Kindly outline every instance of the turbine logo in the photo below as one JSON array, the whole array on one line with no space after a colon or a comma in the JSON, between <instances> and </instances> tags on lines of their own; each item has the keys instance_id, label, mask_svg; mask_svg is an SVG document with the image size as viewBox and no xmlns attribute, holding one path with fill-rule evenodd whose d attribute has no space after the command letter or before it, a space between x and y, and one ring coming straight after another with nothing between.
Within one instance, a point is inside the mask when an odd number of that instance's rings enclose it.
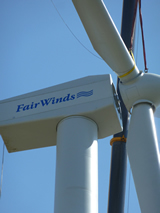
<instances>
[{"instance_id":1,"label":"turbine logo","mask_svg":"<svg viewBox=\"0 0 160 213\"><path fill-rule=\"evenodd\" d=\"M82 91L78 93L77 94L77 98L82 97L82 96L87 97L93 95L93 90L91 90L87 92L86 91Z\"/></svg>"},{"instance_id":2,"label":"turbine logo","mask_svg":"<svg viewBox=\"0 0 160 213\"><path fill-rule=\"evenodd\" d=\"M93 95L93 89L89 91L83 91L79 92L76 94L70 94L70 93L65 96L61 97L52 97L43 99L35 102L33 101L29 104L26 105L24 104L17 105L17 109L16 112L20 112L33 109L38 108L41 106L42 107L50 106L53 105L70 101L72 101L81 97L88 97Z\"/></svg>"}]
</instances>

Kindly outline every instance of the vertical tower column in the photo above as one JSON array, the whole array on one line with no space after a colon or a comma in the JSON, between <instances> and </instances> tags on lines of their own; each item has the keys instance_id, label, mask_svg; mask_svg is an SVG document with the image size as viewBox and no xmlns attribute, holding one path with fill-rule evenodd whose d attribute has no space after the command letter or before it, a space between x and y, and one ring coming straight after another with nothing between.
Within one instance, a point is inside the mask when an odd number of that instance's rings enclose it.
<instances>
[{"instance_id":1,"label":"vertical tower column","mask_svg":"<svg viewBox=\"0 0 160 213\"><path fill-rule=\"evenodd\" d=\"M54 213L98 213L98 145L97 143L98 131L96 123L90 119L82 116L72 116L62 120L58 125L57 132L57 148L56 171L55 197Z\"/></svg>"}]
</instances>

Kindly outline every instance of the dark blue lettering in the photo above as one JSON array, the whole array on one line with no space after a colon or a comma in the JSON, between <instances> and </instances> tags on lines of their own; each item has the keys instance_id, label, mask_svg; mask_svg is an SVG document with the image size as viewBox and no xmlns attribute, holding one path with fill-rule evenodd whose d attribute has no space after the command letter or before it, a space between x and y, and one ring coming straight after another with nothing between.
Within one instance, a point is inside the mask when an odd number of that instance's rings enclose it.
<instances>
[{"instance_id":1,"label":"dark blue lettering","mask_svg":"<svg viewBox=\"0 0 160 213\"><path fill-rule=\"evenodd\" d=\"M29 110L29 106L31 105L27 105L23 107L23 111L28 110Z\"/></svg>"},{"instance_id":2,"label":"dark blue lettering","mask_svg":"<svg viewBox=\"0 0 160 213\"><path fill-rule=\"evenodd\" d=\"M20 109L22 109L24 105L25 104L21 104L20 106L19 104L16 112L20 112Z\"/></svg>"},{"instance_id":3,"label":"dark blue lettering","mask_svg":"<svg viewBox=\"0 0 160 213\"><path fill-rule=\"evenodd\" d=\"M39 105L37 104L41 104L39 103L35 103L34 109L35 108Z\"/></svg>"},{"instance_id":4,"label":"dark blue lettering","mask_svg":"<svg viewBox=\"0 0 160 213\"><path fill-rule=\"evenodd\" d=\"M31 107L32 110L34 107L34 102L32 102Z\"/></svg>"},{"instance_id":5,"label":"dark blue lettering","mask_svg":"<svg viewBox=\"0 0 160 213\"><path fill-rule=\"evenodd\" d=\"M70 100L74 100L75 99L75 95L72 95L70 99Z\"/></svg>"},{"instance_id":6,"label":"dark blue lettering","mask_svg":"<svg viewBox=\"0 0 160 213\"><path fill-rule=\"evenodd\" d=\"M62 102L62 98L57 98L56 101L56 103L60 102L58 103Z\"/></svg>"},{"instance_id":7,"label":"dark blue lettering","mask_svg":"<svg viewBox=\"0 0 160 213\"><path fill-rule=\"evenodd\" d=\"M52 99L53 98L49 98L47 99L41 100L42 106L48 105Z\"/></svg>"},{"instance_id":8,"label":"dark blue lettering","mask_svg":"<svg viewBox=\"0 0 160 213\"><path fill-rule=\"evenodd\" d=\"M70 94L69 94L63 98L63 102L68 101L69 101Z\"/></svg>"},{"instance_id":9,"label":"dark blue lettering","mask_svg":"<svg viewBox=\"0 0 160 213\"><path fill-rule=\"evenodd\" d=\"M56 103L55 102L55 96L52 101L52 104Z\"/></svg>"},{"instance_id":10,"label":"dark blue lettering","mask_svg":"<svg viewBox=\"0 0 160 213\"><path fill-rule=\"evenodd\" d=\"M22 105L17 105L17 111L15 112L21 112L23 109L23 111L32 109L37 108L37 107L40 103L42 106L46 106L44 105L48 106L51 102L52 104L64 102L68 101L73 100L76 98L75 94L71 95L70 93L68 94L64 97L56 98L54 97L46 99L40 100L41 101L37 103L31 102L32 103L28 105L20 104Z\"/></svg>"}]
</instances>

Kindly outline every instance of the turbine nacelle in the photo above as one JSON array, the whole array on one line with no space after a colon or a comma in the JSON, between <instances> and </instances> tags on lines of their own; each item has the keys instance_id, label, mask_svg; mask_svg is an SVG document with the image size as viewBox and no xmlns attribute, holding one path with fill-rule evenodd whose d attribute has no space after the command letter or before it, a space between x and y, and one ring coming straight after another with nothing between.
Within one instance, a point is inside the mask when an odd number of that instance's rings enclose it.
<instances>
[{"instance_id":1,"label":"turbine nacelle","mask_svg":"<svg viewBox=\"0 0 160 213\"><path fill-rule=\"evenodd\" d=\"M120 116L118 110L118 103L115 97L116 97L115 89L110 75L98 75L94 76L90 76L65 83L41 90L4 100L0 101L0 133L9 152L13 152L37 148L56 145L57 139L57 126L60 121L67 117L79 115L79 116L83 116L95 121L98 127L98 138L103 138L113 134L122 130Z\"/></svg>"}]
</instances>

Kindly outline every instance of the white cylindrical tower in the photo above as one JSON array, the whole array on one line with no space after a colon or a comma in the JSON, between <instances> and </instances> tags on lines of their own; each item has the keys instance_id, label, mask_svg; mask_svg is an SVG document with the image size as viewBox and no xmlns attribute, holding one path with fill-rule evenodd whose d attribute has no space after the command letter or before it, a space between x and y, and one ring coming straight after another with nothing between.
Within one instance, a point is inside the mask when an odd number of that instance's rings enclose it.
<instances>
[{"instance_id":1,"label":"white cylindrical tower","mask_svg":"<svg viewBox=\"0 0 160 213\"><path fill-rule=\"evenodd\" d=\"M98 213L98 147L97 142L98 132L96 123L90 119L82 116L72 116L62 120L58 125L57 132L57 148L56 171L55 197L54 213Z\"/></svg>"}]
</instances>

